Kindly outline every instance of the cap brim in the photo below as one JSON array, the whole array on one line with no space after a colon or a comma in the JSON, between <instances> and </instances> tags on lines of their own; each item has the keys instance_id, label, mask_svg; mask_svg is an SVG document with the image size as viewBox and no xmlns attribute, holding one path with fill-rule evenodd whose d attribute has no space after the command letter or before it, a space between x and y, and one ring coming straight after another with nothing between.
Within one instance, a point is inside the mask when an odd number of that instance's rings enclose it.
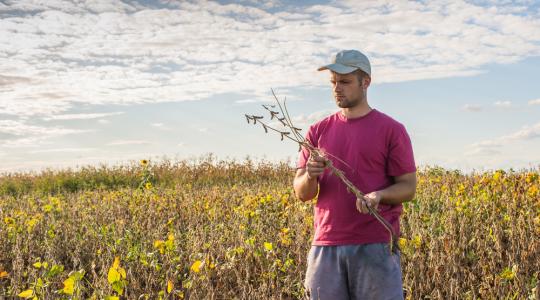
<instances>
[{"instance_id":1,"label":"cap brim","mask_svg":"<svg viewBox=\"0 0 540 300\"><path fill-rule=\"evenodd\" d=\"M359 68L347 66L341 64L335 63L333 64L331 64L318 68L318 71L320 71L328 69L340 74L348 74L353 72L357 70Z\"/></svg>"}]
</instances>

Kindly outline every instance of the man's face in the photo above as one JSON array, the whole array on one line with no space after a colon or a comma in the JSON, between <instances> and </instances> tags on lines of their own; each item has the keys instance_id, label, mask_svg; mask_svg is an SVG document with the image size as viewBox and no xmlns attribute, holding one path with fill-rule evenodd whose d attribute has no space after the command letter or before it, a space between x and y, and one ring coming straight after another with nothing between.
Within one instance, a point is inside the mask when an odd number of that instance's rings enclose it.
<instances>
[{"instance_id":1,"label":"man's face","mask_svg":"<svg viewBox=\"0 0 540 300\"><path fill-rule=\"evenodd\" d=\"M333 94L337 105L341 108L351 108L357 106L365 97L365 90L369 84L366 82L365 77L360 83L357 75L353 73L345 74L339 74L331 71L331 81L333 89Z\"/></svg>"}]
</instances>

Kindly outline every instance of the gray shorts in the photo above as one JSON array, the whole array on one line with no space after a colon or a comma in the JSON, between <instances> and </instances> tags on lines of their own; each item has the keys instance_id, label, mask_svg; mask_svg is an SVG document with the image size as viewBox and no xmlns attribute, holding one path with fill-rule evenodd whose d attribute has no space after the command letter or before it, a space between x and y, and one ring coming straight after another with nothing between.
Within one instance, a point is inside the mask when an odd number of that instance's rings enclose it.
<instances>
[{"instance_id":1,"label":"gray shorts","mask_svg":"<svg viewBox=\"0 0 540 300\"><path fill-rule=\"evenodd\" d=\"M309 252L305 284L306 294L309 299L333 300L348 299L403 299L402 277L399 254L390 254L388 243L374 243L376 244L333 246L312 246Z\"/></svg>"}]
</instances>

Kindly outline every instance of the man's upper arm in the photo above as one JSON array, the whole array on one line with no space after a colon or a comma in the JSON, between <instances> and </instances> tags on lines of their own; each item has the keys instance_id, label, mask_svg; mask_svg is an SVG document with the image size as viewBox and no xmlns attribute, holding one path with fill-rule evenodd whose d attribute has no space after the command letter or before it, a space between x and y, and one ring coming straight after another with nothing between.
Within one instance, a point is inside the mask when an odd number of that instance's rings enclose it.
<instances>
[{"instance_id":1,"label":"man's upper arm","mask_svg":"<svg viewBox=\"0 0 540 300\"><path fill-rule=\"evenodd\" d=\"M410 173L406 173L402 175L398 176L395 176L394 179L395 183L404 183L408 185L411 189L413 193L416 189L417 180L416 176L416 172L412 172Z\"/></svg>"}]
</instances>

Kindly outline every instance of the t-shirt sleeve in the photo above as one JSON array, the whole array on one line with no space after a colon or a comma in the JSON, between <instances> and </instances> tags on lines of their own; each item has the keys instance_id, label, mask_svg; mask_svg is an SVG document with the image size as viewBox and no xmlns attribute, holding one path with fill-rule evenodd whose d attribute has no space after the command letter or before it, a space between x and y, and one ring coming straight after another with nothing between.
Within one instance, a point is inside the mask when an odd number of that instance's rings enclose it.
<instances>
[{"instance_id":1,"label":"t-shirt sleeve","mask_svg":"<svg viewBox=\"0 0 540 300\"><path fill-rule=\"evenodd\" d=\"M409 136L404 126L400 124L401 125L395 127L392 133L389 145L389 149L387 171L390 176L399 176L407 173L411 173L416 171L415 163L411 141Z\"/></svg>"},{"instance_id":2,"label":"t-shirt sleeve","mask_svg":"<svg viewBox=\"0 0 540 300\"><path fill-rule=\"evenodd\" d=\"M309 158L309 150L303 147L299 154L297 162L297 168L305 168L307 162ZM313 146L317 147L315 135L315 131L314 126L310 126L308 131L305 137Z\"/></svg>"}]
</instances>

